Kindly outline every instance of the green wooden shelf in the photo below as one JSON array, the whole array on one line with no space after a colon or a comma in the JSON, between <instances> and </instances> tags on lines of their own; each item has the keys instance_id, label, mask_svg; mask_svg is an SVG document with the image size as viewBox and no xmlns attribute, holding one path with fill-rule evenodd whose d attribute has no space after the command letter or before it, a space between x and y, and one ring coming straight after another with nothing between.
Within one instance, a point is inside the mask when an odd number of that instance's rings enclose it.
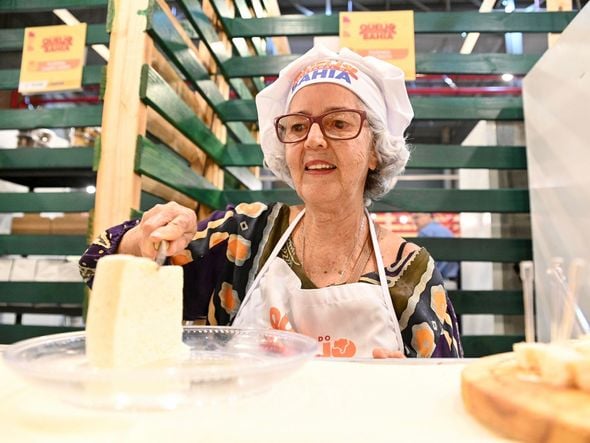
<instances>
[{"instance_id":1,"label":"green wooden shelf","mask_svg":"<svg viewBox=\"0 0 590 443\"><path fill-rule=\"evenodd\" d=\"M416 58L416 72L420 74L500 74L508 72L518 75L526 74L539 59L541 55L535 54L480 54L428 53L417 53ZM229 78L264 76L275 76L288 64L297 58L299 54L290 55L233 57L224 62L223 68Z\"/></svg>"},{"instance_id":2,"label":"green wooden shelf","mask_svg":"<svg viewBox=\"0 0 590 443\"><path fill-rule=\"evenodd\" d=\"M532 260L532 242L530 239L512 238L445 238L423 237L416 237L407 239L418 245L426 248L435 260L450 261L467 261L509 263L516 263L525 260Z\"/></svg>"},{"instance_id":3,"label":"green wooden shelf","mask_svg":"<svg viewBox=\"0 0 590 443\"><path fill-rule=\"evenodd\" d=\"M506 120L511 121L523 119L522 99L518 97L411 97L411 101L415 115L414 120ZM227 101L217 107L223 121L228 122L240 121L245 122L255 122L257 118L256 106L253 100L235 100Z\"/></svg>"},{"instance_id":4,"label":"green wooden shelf","mask_svg":"<svg viewBox=\"0 0 590 443\"><path fill-rule=\"evenodd\" d=\"M35 337L52 334L67 332L71 332L83 330L83 328L58 326L19 325L0 324L0 344L11 344L23 340Z\"/></svg>"},{"instance_id":5,"label":"green wooden shelf","mask_svg":"<svg viewBox=\"0 0 590 443\"><path fill-rule=\"evenodd\" d=\"M522 291L518 290L449 290L448 294L452 302L454 308L457 315L468 314L486 314L509 315L523 315L524 311L523 304Z\"/></svg>"},{"instance_id":6,"label":"green wooden shelf","mask_svg":"<svg viewBox=\"0 0 590 443\"><path fill-rule=\"evenodd\" d=\"M19 193L13 192L11 193L0 193L0 213L23 212L27 213L50 212L86 212L94 208L94 194L90 194L86 192L33 192Z\"/></svg>"},{"instance_id":7,"label":"green wooden shelf","mask_svg":"<svg viewBox=\"0 0 590 443\"><path fill-rule=\"evenodd\" d=\"M470 358L476 358L489 355L507 352L511 352L513 344L524 340L524 336L520 335L481 335L479 336L463 336L462 341L465 357Z\"/></svg>"},{"instance_id":8,"label":"green wooden shelf","mask_svg":"<svg viewBox=\"0 0 590 443\"><path fill-rule=\"evenodd\" d=\"M95 7L107 6L109 0L24 0L3 0L0 3L0 12L7 13L35 12L46 11L50 11L54 9L85 9Z\"/></svg>"},{"instance_id":9,"label":"green wooden shelf","mask_svg":"<svg viewBox=\"0 0 590 443\"><path fill-rule=\"evenodd\" d=\"M457 169L461 168L470 169L527 169L526 151L524 146L475 146L424 144L414 144L410 146L411 156L405 169ZM226 146L220 163L224 166L263 166L263 154L258 144L236 144Z\"/></svg>"},{"instance_id":10,"label":"green wooden shelf","mask_svg":"<svg viewBox=\"0 0 590 443\"><path fill-rule=\"evenodd\" d=\"M0 303L35 303L68 304L82 304L84 301L85 284L81 282L41 282L19 281L2 281L0 284Z\"/></svg>"},{"instance_id":11,"label":"green wooden shelf","mask_svg":"<svg viewBox=\"0 0 590 443\"><path fill-rule=\"evenodd\" d=\"M3 235L0 235L0 255L81 255L85 250L87 245L85 236L71 235Z\"/></svg>"},{"instance_id":12,"label":"green wooden shelf","mask_svg":"<svg viewBox=\"0 0 590 443\"><path fill-rule=\"evenodd\" d=\"M414 27L416 34L439 33L484 32L497 33L512 32L535 33L562 32L578 12L540 12L532 13L516 12L508 14L503 12L480 13L476 12L439 12L415 13ZM292 15L290 16L245 19L241 18L223 18L224 25L231 37L241 37L250 38L254 37L291 36L326 36L339 34L339 15L320 15L306 16Z\"/></svg>"},{"instance_id":13,"label":"green wooden shelf","mask_svg":"<svg viewBox=\"0 0 590 443\"><path fill-rule=\"evenodd\" d=\"M91 126L101 126L102 114L102 105L96 105L92 106L85 106L44 109L24 110L0 110L0 130L5 129L23 129L50 128L84 127Z\"/></svg>"},{"instance_id":14,"label":"green wooden shelf","mask_svg":"<svg viewBox=\"0 0 590 443\"><path fill-rule=\"evenodd\" d=\"M94 152L93 147L72 147L70 148L34 148L0 149L0 179L23 185L31 188L38 187L83 187L94 184L96 174L93 170Z\"/></svg>"}]
</instances>

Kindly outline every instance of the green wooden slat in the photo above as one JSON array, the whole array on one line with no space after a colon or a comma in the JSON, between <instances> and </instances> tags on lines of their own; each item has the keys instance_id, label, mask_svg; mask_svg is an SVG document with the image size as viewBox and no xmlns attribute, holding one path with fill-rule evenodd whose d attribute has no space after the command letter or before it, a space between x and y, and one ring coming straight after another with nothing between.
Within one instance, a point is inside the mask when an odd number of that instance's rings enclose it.
<instances>
[{"instance_id":1,"label":"green wooden slat","mask_svg":"<svg viewBox=\"0 0 590 443\"><path fill-rule=\"evenodd\" d=\"M70 147L72 148L0 149L0 178L6 180L32 188L37 187L84 187L94 183L96 174L93 170L93 162L94 148L90 147Z\"/></svg>"},{"instance_id":2,"label":"green wooden slat","mask_svg":"<svg viewBox=\"0 0 590 443\"><path fill-rule=\"evenodd\" d=\"M414 17L414 26L416 34L429 33L493 32L522 32L533 33L562 32L578 12L571 12L548 12L524 13L514 12L509 14L502 12L483 13L475 12L431 12L425 13L415 12ZM290 16L245 19L241 18L223 18L224 24L231 37L243 37L302 36L339 35L339 19L338 15L327 16L323 15L304 16L292 15Z\"/></svg>"},{"instance_id":3,"label":"green wooden slat","mask_svg":"<svg viewBox=\"0 0 590 443\"><path fill-rule=\"evenodd\" d=\"M243 18L252 18L253 16L245 0L234 0L234 3L240 17ZM251 41L256 50L258 55L262 55L266 53L266 44L265 40L259 37L252 37ZM229 35L228 30L224 28L227 35ZM222 25L226 24L222 19ZM222 16L225 14L219 14Z\"/></svg>"},{"instance_id":4,"label":"green wooden slat","mask_svg":"<svg viewBox=\"0 0 590 443\"><path fill-rule=\"evenodd\" d=\"M415 115L414 120L523 120L522 98L518 97L411 97L411 101ZM218 106L219 114L223 121L228 122L240 121L245 122L255 122L257 117L255 104L253 100L230 100Z\"/></svg>"},{"instance_id":5,"label":"green wooden slat","mask_svg":"<svg viewBox=\"0 0 590 443\"><path fill-rule=\"evenodd\" d=\"M221 196L221 191L217 189L203 177L196 174L185 159L165 146L156 144L143 137L139 137L135 170L138 173L146 175L194 199L211 207L218 207Z\"/></svg>"},{"instance_id":6,"label":"green wooden slat","mask_svg":"<svg viewBox=\"0 0 590 443\"><path fill-rule=\"evenodd\" d=\"M66 332L79 331L83 328L72 327L56 326L20 325L0 324L0 343L5 344L11 344L21 340L46 335Z\"/></svg>"},{"instance_id":7,"label":"green wooden slat","mask_svg":"<svg viewBox=\"0 0 590 443\"><path fill-rule=\"evenodd\" d=\"M188 20L193 26L206 46L207 46L217 65L226 79L228 79L230 84L240 98L247 99L252 98L252 94L241 79L229 79L223 69L222 63L232 55L227 54L224 43L220 39L215 29L208 18L203 11L199 1L195 0L179 0L178 5L183 11Z\"/></svg>"},{"instance_id":8,"label":"green wooden slat","mask_svg":"<svg viewBox=\"0 0 590 443\"><path fill-rule=\"evenodd\" d=\"M369 209L373 212L408 211L413 212L484 212L507 213L529 213L528 191L524 189L461 190L455 189L415 189L407 188L393 190L380 200L373 203ZM294 205L300 201L292 189L276 189L257 191L225 191L227 203L250 202L261 201L265 202L280 201Z\"/></svg>"},{"instance_id":9,"label":"green wooden slat","mask_svg":"<svg viewBox=\"0 0 590 443\"><path fill-rule=\"evenodd\" d=\"M163 117L193 142L202 149L218 164L221 160L224 146L212 132L176 94L164 79L153 69L145 64L142 69L142 75L140 93L141 99L146 103L158 111Z\"/></svg>"},{"instance_id":10,"label":"green wooden slat","mask_svg":"<svg viewBox=\"0 0 590 443\"><path fill-rule=\"evenodd\" d=\"M6 110L0 109L0 129L24 129L47 128L83 127L90 126L101 126L102 114L103 105L94 105L92 106L82 106L63 108L40 109L28 110Z\"/></svg>"},{"instance_id":11,"label":"green wooden slat","mask_svg":"<svg viewBox=\"0 0 590 443\"><path fill-rule=\"evenodd\" d=\"M454 169L459 168L482 169L527 169L526 150L524 146L473 146L417 144L410 146L411 154L410 159L406 167L408 169Z\"/></svg>"},{"instance_id":12,"label":"green wooden slat","mask_svg":"<svg viewBox=\"0 0 590 443\"><path fill-rule=\"evenodd\" d=\"M9 70L0 70L0 90L14 89L18 88L20 72L20 69L11 69ZM91 65L89 66L85 66L83 70L82 84L84 85L97 84L101 84L103 73L103 65Z\"/></svg>"},{"instance_id":13,"label":"green wooden slat","mask_svg":"<svg viewBox=\"0 0 590 443\"><path fill-rule=\"evenodd\" d=\"M238 7L238 2L243 10L245 5L245 1L233 1L233 9L229 9L229 4L223 0L212 0L211 4L215 12L218 17L224 17L235 16L235 11ZM242 38L229 39L234 49L234 53L236 53L242 57L247 57L251 55L246 39ZM256 54L257 55L265 54L265 48L260 45L260 40L258 37L255 44L254 42L255 38L250 40ZM260 91L265 87L263 79L259 77L256 77L252 79L257 91ZM227 35L227 29L223 28L226 35ZM225 23L221 20L222 28ZM250 16L249 11L248 12L248 16Z\"/></svg>"},{"instance_id":14,"label":"green wooden slat","mask_svg":"<svg viewBox=\"0 0 590 443\"><path fill-rule=\"evenodd\" d=\"M209 79L209 75L206 69L191 49L186 44L168 17L157 3L154 3L149 18L147 29L148 33L170 58L173 62L191 83L195 85L198 80Z\"/></svg>"},{"instance_id":15,"label":"green wooden slat","mask_svg":"<svg viewBox=\"0 0 590 443\"><path fill-rule=\"evenodd\" d=\"M499 12L483 13L471 12L439 12L415 13L415 33L449 33L472 32L495 33L514 32L533 33L562 32L576 15L578 11L558 12L515 12L511 13Z\"/></svg>"},{"instance_id":16,"label":"green wooden slat","mask_svg":"<svg viewBox=\"0 0 590 443\"><path fill-rule=\"evenodd\" d=\"M448 293L454 308L457 315L468 314L488 314L511 315L523 315L524 311L523 304L522 291L516 290L484 290L480 291L474 290L449 290Z\"/></svg>"},{"instance_id":17,"label":"green wooden slat","mask_svg":"<svg viewBox=\"0 0 590 443\"><path fill-rule=\"evenodd\" d=\"M540 58L542 54L506 54L484 53L469 54L447 53L418 53L416 56L416 72L422 74L501 74L509 72L516 75L528 73L533 66Z\"/></svg>"},{"instance_id":18,"label":"green wooden slat","mask_svg":"<svg viewBox=\"0 0 590 443\"><path fill-rule=\"evenodd\" d=\"M381 199L373 203L371 210L375 212L405 211L416 212L484 212L507 213L528 213L530 209L528 189L498 189L476 190L454 189L421 189L405 188L403 189L394 189Z\"/></svg>"},{"instance_id":19,"label":"green wooden slat","mask_svg":"<svg viewBox=\"0 0 590 443\"><path fill-rule=\"evenodd\" d=\"M476 261L509 263L518 262L525 260L532 260L532 242L530 239L514 238L445 238L423 237L413 237L408 240L418 245L425 247L435 260L450 261Z\"/></svg>"},{"instance_id":20,"label":"green wooden slat","mask_svg":"<svg viewBox=\"0 0 590 443\"><path fill-rule=\"evenodd\" d=\"M495 354L507 352L511 352L513 344L524 340L524 336L520 335L482 335L480 336L462 336L462 341L465 357L470 358L475 358Z\"/></svg>"},{"instance_id":21,"label":"green wooden slat","mask_svg":"<svg viewBox=\"0 0 590 443\"><path fill-rule=\"evenodd\" d=\"M222 161L224 146L208 127L194 113L176 94L172 89L157 72L147 65L143 65L140 89L140 96L142 100L156 110L168 121L194 143L204 151L219 165ZM241 168L226 169L231 174L248 188L258 185L258 181L249 170Z\"/></svg>"},{"instance_id":22,"label":"green wooden slat","mask_svg":"<svg viewBox=\"0 0 590 443\"><path fill-rule=\"evenodd\" d=\"M31 212L35 213L40 212L85 212L94 208L94 195L86 192L48 192L36 193L28 192L26 193L0 193L0 213L23 212L27 213Z\"/></svg>"},{"instance_id":23,"label":"green wooden slat","mask_svg":"<svg viewBox=\"0 0 590 443\"><path fill-rule=\"evenodd\" d=\"M416 54L416 72L422 74L488 74L501 73L526 74L539 59L541 55L533 54L516 55L512 54L465 54L443 53L430 53L426 54ZM279 71L289 63L297 58L298 54L266 56L233 57L224 62L224 70L229 77L274 76L278 75Z\"/></svg>"},{"instance_id":24,"label":"green wooden slat","mask_svg":"<svg viewBox=\"0 0 590 443\"><path fill-rule=\"evenodd\" d=\"M411 157L405 169L456 169L460 168L481 169L527 169L525 146L474 146L417 144L410 145ZM226 146L222 162L222 166L262 166L263 162L262 152L258 144L237 144Z\"/></svg>"},{"instance_id":25,"label":"green wooden slat","mask_svg":"<svg viewBox=\"0 0 590 443\"><path fill-rule=\"evenodd\" d=\"M82 303L84 299L85 284L81 282L40 282L18 281L2 281L0 284L0 303L46 303L75 304Z\"/></svg>"},{"instance_id":26,"label":"green wooden slat","mask_svg":"<svg viewBox=\"0 0 590 443\"><path fill-rule=\"evenodd\" d=\"M53 9L85 9L93 7L106 6L108 4L108 0L2 0L0 3L0 12L12 13L23 12L50 11Z\"/></svg>"},{"instance_id":27,"label":"green wooden slat","mask_svg":"<svg viewBox=\"0 0 590 443\"><path fill-rule=\"evenodd\" d=\"M23 46L24 32L24 28L20 28L16 29L0 29L0 52L15 51L21 51ZM108 45L109 40L109 36L106 31L105 24L90 24L87 26L86 45L100 44L104 44Z\"/></svg>"},{"instance_id":28,"label":"green wooden slat","mask_svg":"<svg viewBox=\"0 0 590 443\"><path fill-rule=\"evenodd\" d=\"M5 149L0 149L0 171L37 170L89 169L92 169L93 164L94 148L90 147L72 147L68 148Z\"/></svg>"},{"instance_id":29,"label":"green wooden slat","mask_svg":"<svg viewBox=\"0 0 590 443\"><path fill-rule=\"evenodd\" d=\"M228 76L232 78L239 77L268 76L278 75L279 71L288 64L298 58L301 54L292 54L288 55L278 55L239 57L236 56L228 59L223 63L223 67Z\"/></svg>"},{"instance_id":30,"label":"green wooden slat","mask_svg":"<svg viewBox=\"0 0 590 443\"><path fill-rule=\"evenodd\" d=\"M421 120L447 120L451 119L468 120L523 120L523 106L521 97L412 97L411 102L415 114L415 118Z\"/></svg>"},{"instance_id":31,"label":"green wooden slat","mask_svg":"<svg viewBox=\"0 0 590 443\"><path fill-rule=\"evenodd\" d=\"M81 255L87 247L86 236L66 235L0 235L0 255L7 255L11 254L20 255Z\"/></svg>"},{"instance_id":32,"label":"green wooden slat","mask_svg":"<svg viewBox=\"0 0 590 443\"><path fill-rule=\"evenodd\" d=\"M222 166L262 166L263 162L263 154L259 144L237 144L235 145L227 145L224 151L222 161Z\"/></svg>"},{"instance_id":33,"label":"green wooden slat","mask_svg":"<svg viewBox=\"0 0 590 443\"><path fill-rule=\"evenodd\" d=\"M172 62L212 108L216 112L216 107L219 103L223 103L225 99L214 82L209 77L207 70L194 53L185 43L180 35L170 21L168 17L158 5L154 4L151 9L150 19L148 23L148 32L168 56ZM255 141L250 132L243 123L232 123L227 126L231 133L240 141L246 143Z\"/></svg>"}]
</instances>

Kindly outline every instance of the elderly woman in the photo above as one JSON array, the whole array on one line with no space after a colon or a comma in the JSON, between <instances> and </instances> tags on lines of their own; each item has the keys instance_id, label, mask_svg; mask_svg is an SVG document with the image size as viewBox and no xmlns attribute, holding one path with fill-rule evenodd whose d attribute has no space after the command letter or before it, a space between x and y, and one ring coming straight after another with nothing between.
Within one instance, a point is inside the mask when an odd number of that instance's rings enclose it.
<instances>
[{"instance_id":1,"label":"elderly woman","mask_svg":"<svg viewBox=\"0 0 590 443\"><path fill-rule=\"evenodd\" d=\"M156 252L153 245L167 239L170 261L184 266L184 318L193 319L206 315L209 324L248 327L268 327L299 332L318 339L321 355L335 357L457 357L463 355L454 311L442 285L442 279L427 251L374 224L365 206L390 190L409 157L403 134L413 116L401 69L372 57L362 57L344 48L338 54L317 46L282 70L277 80L256 96L262 149L268 168L297 191L303 206L254 203L229 207L198 223L194 212L174 203L155 206L139 219L108 229L86 252L80 261L82 276L91 285L97 259L107 254L124 253L154 258Z\"/></svg>"}]
</instances>

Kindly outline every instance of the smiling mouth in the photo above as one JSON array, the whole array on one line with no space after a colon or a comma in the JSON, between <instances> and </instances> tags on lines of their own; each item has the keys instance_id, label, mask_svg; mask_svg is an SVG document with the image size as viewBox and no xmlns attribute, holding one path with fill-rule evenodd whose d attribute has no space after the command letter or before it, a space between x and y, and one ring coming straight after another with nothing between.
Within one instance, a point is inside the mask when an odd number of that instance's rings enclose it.
<instances>
[{"instance_id":1,"label":"smiling mouth","mask_svg":"<svg viewBox=\"0 0 590 443\"><path fill-rule=\"evenodd\" d=\"M307 171L322 170L331 170L336 169L336 166L327 164L315 164L313 165L305 166L305 170Z\"/></svg>"}]
</instances>

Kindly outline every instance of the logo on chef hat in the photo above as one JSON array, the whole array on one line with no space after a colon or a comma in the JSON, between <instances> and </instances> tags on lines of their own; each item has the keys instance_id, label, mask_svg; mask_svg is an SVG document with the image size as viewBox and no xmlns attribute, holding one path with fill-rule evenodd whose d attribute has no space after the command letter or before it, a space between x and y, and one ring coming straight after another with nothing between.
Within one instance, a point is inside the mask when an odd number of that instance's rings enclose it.
<instances>
[{"instance_id":1,"label":"logo on chef hat","mask_svg":"<svg viewBox=\"0 0 590 443\"><path fill-rule=\"evenodd\" d=\"M353 81L358 79L358 69L355 67L345 62L333 60L324 60L326 61L316 62L301 70L292 83L291 92L293 92L300 87L304 86L309 83L316 81L328 80L336 83L340 82L351 85Z\"/></svg>"}]
</instances>

